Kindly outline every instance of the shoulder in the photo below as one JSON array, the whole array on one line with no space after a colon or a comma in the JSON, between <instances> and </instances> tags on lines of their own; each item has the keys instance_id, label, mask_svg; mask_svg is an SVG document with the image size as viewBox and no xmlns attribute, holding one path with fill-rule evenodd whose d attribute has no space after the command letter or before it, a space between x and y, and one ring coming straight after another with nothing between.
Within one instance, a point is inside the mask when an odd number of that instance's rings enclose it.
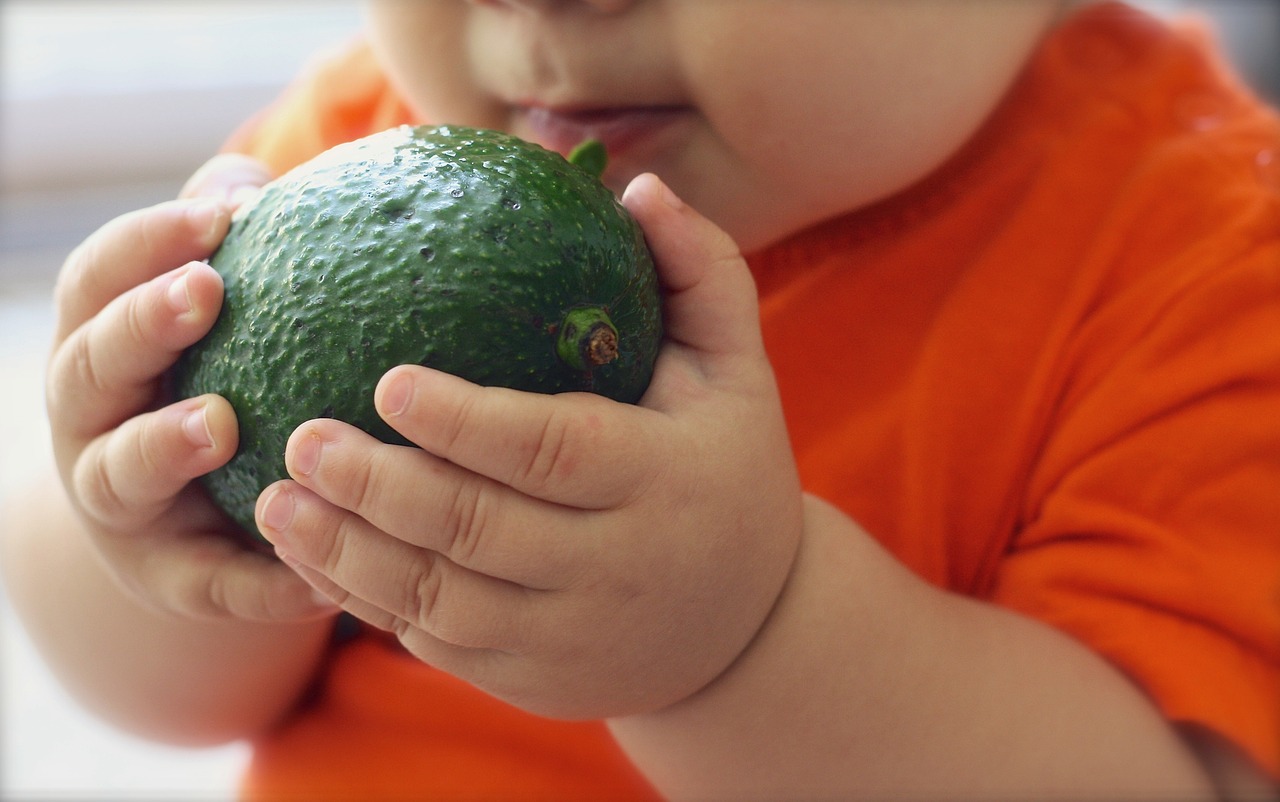
<instances>
[{"instance_id":1,"label":"shoulder","mask_svg":"<svg viewBox=\"0 0 1280 802\"><path fill-rule=\"evenodd\" d=\"M1044 92L1031 103L1041 128L1039 183L1059 200L1055 221L1081 245L1072 265L1073 282L1095 285L1089 311L1147 308L1154 311L1236 276L1236 280L1256 280L1266 273L1267 259L1260 256L1280 242L1280 114L1261 100L1231 71L1208 30L1195 20L1169 23L1118 3L1105 3L1083 10L1046 43L1031 84Z\"/></svg>"}]
</instances>

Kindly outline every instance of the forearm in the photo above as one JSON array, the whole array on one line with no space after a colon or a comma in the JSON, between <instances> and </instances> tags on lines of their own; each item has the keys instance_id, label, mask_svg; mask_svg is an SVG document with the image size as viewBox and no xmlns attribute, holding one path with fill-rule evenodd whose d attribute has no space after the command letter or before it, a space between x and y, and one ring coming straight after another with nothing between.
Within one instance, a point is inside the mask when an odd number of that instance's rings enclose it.
<instances>
[{"instance_id":1,"label":"forearm","mask_svg":"<svg viewBox=\"0 0 1280 802\"><path fill-rule=\"evenodd\" d=\"M55 478L50 479L4 511L3 567L6 590L35 645L68 691L89 709L122 728L155 739L188 744L214 743L243 736L270 725L286 712L311 679L332 625L323 620L299 624L262 624L239 621L195 621L164 615L140 604L122 591L99 565Z\"/></svg>"},{"instance_id":2,"label":"forearm","mask_svg":"<svg viewBox=\"0 0 1280 802\"><path fill-rule=\"evenodd\" d=\"M620 743L661 789L675 798L1074 798L1203 798L1211 795L1209 783L1191 752L1149 702L1111 666L1079 644L1048 627L997 608L938 591L915 578L838 512L810 499L805 535L791 580L757 640L722 677L698 695L668 710L611 722Z\"/></svg>"}]
</instances>

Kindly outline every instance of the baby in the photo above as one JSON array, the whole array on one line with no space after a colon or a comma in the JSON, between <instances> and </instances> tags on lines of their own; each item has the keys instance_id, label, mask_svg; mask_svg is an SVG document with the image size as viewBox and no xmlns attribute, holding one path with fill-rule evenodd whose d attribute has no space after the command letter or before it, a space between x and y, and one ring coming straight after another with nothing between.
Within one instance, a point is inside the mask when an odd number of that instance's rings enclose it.
<instances>
[{"instance_id":1,"label":"baby","mask_svg":"<svg viewBox=\"0 0 1280 802\"><path fill-rule=\"evenodd\" d=\"M47 398L61 483L13 511L3 561L13 601L56 673L85 704L126 728L177 743L255 739L245 799L1207 798L1265 792L1280 779L1280 542L1280 120L1229 76L1204 36L1112 2L1079 6L1059 0L379 0L370 4L367 35L308 74L189 181L182 198L108 222L69 257L60 278ZM270 177L336 143L409 121L501 128L562 152L591 135L610 150L606 181L643 227L664 284L667 337L650 390L635 408L587 395L539 396L477 386L417 365L390 368L374 395L379 414L420 449L386 445L337 420L312 420L296 429L285 454L290 477L263 490L256 518L275 555L242 548L193 480L229 460L237 445L235 414L223 398L168 399L163 378L181 351L208 331L221 305L221 279L204 262L226 232L232 207Z\"/></svg>"}]
</instances>

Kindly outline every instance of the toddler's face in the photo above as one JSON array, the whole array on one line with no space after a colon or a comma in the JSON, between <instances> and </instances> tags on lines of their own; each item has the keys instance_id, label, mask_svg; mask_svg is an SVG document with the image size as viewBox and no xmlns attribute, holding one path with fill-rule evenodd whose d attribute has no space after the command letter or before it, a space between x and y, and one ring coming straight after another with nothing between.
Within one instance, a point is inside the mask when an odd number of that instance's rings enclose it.
<instances>
[{"instance_id":1,"label":"toddler's face","mask_svg":"<svg viewBox=\"0 0 1280 802\"><path fill-rule=\"evenodd\" d=\"M748 252L811 224L882 198L921 178L954 152L990 112L1063 0L372 0L368 14L374 45L406 99L429 121L503 129L563 152L590 135L605 141L611 158L605 181L618 192L639 172L654 171L694 206L728 230Z\"/></svg>"}]
</instances>

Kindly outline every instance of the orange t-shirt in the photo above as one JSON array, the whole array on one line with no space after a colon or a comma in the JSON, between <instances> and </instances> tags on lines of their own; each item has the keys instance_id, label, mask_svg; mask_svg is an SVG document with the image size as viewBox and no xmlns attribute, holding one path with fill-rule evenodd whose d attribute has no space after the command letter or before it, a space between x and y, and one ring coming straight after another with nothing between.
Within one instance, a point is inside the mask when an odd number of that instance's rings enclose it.
<instances>
[{"instance_id":1,"label":"orange t-shirt","mask_svg":"<svg viewBox=\"0 0 1280 802\"><path fill-rule=\"evenodd\" d=\"M917 573L940 586L1003 605L1059 627L1114 662L1173 720L1198 725L1226 737L1280 779L1280 140L1280 121L1229 75L1197 27L1175 27L1109 2L1079 11L1048 37L993 118L958 155L924 182L876 206L815 227L750 258L760 291L766 344L776 370L805 488L843 508ZM246 785L248 798L643 798L652 794L599 723L553 723L507 707L370 636L340 647L316 694L291 722L259 741ZM282 171L333 143L414 119L360 44L298 86L232 143Z\"/></svg>"}]
</instances>

